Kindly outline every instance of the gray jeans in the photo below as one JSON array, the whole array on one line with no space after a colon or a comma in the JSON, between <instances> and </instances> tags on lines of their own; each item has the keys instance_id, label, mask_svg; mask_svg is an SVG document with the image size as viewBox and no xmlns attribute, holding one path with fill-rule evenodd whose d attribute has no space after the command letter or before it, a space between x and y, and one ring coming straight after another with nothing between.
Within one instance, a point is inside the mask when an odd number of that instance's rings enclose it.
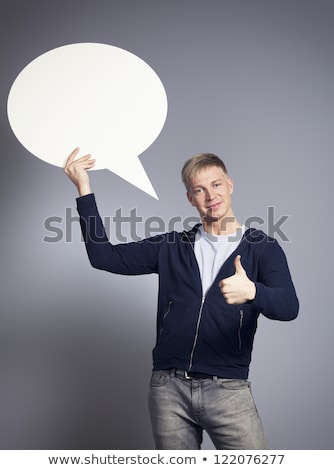
<instances>
[{"instance_id":1,"label":"gray jeans","mask_svg":"<svg viewBox=\"0 0 334 470\"><path fill-rule=\"evenodd\" d=\"M206 431L217 449L225 450L258 449L268 449L266 437L252 395L249 382L245 380L215 378L211 379L188 379L175 371L154 371L151 376L149 395L149 408L156 449L167 450L196 450L201 448L203 430Z\"/></svg>"}]
</instances>

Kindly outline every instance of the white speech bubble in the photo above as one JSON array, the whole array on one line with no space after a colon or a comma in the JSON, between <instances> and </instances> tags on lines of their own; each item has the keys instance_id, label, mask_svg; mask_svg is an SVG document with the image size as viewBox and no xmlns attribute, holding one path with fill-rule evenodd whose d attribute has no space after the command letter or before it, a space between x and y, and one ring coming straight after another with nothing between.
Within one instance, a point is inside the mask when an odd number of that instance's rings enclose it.
<instances>
[{"instance_id":1,"label":"white speech bubble","mask_svg":"<svg viewBox=\"0 0 334 470\"><path fill-rule=\"evenodd\" d=\"M49 51L30 62L19 74L12 85L8 98L7 109L9 122L16 137L26 149L37 157L51 164L62 167L68 154L76 147L80 147L80 154L90 153L97 160L94 169L108 169L130 183L154 197L159 199L138 157L145 150L153 143L163 128L167 114L167 96L163 85L158 76L148 64L132 53L111 45L96 43L77 43L63 46Z\"/></svg>"}]
</instances>

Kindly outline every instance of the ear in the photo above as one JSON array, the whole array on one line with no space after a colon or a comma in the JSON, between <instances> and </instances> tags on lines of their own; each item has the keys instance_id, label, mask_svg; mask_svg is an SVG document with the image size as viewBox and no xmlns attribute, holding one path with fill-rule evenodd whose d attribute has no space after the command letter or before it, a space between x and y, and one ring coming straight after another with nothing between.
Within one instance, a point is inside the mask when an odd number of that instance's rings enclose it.
<instances>
[{"instance_id":1,"label":"ear","mask_svg":"<svg viewBox=\"0 0 334 470\"><path fill-rule=\"evenodd\" d=\"M232 195L234 187L233 181L230 176L229 178L228 176L228 186L230 195Z\"/></svg>"},{"instance_id":2,"label":"ear","mask_svg":"<svg viewBox=\"0 0 334 470\"><path fill-rule=\"evenodd\" d=\"M194 204L192 196L190 192L188 190L187 193L187 197L192 206L196 205Z\"/></svg>"}]
</instances>

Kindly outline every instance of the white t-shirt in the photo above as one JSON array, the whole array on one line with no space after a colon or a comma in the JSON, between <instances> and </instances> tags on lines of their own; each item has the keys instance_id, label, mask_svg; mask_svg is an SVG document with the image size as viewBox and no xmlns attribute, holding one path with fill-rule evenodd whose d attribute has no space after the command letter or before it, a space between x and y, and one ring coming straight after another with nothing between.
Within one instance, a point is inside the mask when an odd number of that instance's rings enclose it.
<instances>
[{"instance_id":1,"label":"white t-shirt","mask_svg":"<svg viewBox=\"0 0 334 470\"><path fill-rule=\"evenodd\" d=\"M238 246L245 231L245 227L243 226L234 233L227 235L214 235L207 233L201 225L196 235L194 248L195 254L198 264L202 282L203 294L205 295L208 289L210 288L223 264Z\"/></svg>"}]
</instances>

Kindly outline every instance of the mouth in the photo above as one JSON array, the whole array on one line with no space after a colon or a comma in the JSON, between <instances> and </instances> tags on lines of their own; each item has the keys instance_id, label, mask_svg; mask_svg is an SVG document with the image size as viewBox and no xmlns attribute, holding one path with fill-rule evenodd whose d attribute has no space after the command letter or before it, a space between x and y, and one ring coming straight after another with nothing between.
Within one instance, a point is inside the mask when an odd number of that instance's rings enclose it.
<instances>
[{"instance_id":1,"label":"mouth","mask_svg":"<svg viewBox=\"0 0 334 470\"><path fill-rule=\"evenodd\" d=\"M210 211L214 211L218 209L219 209L219 208L221 204L221 202L216 202L218 203L212 204L211 205L206 207L207 210Z\"/></svg>"}]
</instances>

